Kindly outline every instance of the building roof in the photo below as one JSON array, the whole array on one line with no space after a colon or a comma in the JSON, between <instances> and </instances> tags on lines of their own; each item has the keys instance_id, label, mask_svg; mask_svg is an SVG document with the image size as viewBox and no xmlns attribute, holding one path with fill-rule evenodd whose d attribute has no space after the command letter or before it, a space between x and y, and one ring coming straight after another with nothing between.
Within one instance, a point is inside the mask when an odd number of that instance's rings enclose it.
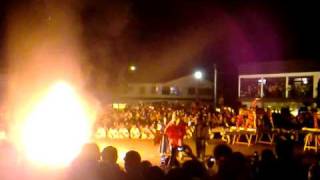
<instances>
[{"instance_id":1,"label":"building roof","mask_svg":"<svg viewBox=\"0 0 320 180\"><path fill-rule=\"evenodd\" d=\"M243 64L238 67L239 75L260 74L283 73L284 72L290 73L288 72L309 72L320 71L320 62L310 61L306 60L304 61L300 60L302 61L271 61L265 62L253 63Z\"/></svg>"}]
</instances>

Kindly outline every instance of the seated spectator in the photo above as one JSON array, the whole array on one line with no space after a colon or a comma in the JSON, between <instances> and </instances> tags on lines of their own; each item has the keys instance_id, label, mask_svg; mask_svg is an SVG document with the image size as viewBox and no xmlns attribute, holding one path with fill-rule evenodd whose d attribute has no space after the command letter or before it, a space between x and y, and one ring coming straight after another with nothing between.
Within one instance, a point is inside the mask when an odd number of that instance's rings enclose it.
<instances>
[{"instance_id":1,"label":"seated spectator","mask_svg":"<svg viewBox=\"0 0 320 180\"><path fill-rule=\"evenodd\" d=\"M130 130L130 138L132 139L136 139L140 138L141 133L140 132L139 128L135 125L132 125L131 129Z\"/></svg>"}]
</instances>

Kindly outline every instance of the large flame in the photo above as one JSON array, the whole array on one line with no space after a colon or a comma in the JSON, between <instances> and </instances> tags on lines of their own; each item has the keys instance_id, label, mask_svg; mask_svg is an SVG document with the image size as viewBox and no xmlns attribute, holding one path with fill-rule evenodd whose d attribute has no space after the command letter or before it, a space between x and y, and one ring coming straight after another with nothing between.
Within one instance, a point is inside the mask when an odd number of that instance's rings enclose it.
<instances>
[{"instance_id":1,"label":"large flame","mask_svg":"<svg viewBox=\"0 0 320 180\"><path fill-rule=\"evenodd\" d=\"M26 154L27 159L35 163L44 165L55 166L66 166L78 155L83 144L89 141L91 132L90 117L85 105L81 99L70 85L64 82L58 82L51 87L48 92L35 106L24 122L22 129L22 140L23 148Z\"/></svg>"}]
</instances>

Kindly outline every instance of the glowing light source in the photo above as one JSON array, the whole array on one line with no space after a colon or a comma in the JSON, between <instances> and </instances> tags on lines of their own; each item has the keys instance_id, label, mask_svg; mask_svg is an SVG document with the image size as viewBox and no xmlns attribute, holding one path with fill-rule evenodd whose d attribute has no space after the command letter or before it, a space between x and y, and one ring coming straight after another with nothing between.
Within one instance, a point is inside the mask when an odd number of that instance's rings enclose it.
<instances>
[{"instance_id":1,"label":"glowing light source","mask_svg":"<svg viewBox=\"0 0 320 180\"><path fill-rule=\"evenodd\" d=\"M129 67L130 71L135 71L136 70L136 66L132 65Z\"/></svg>"},{"instance_id":2,"label":"glowing light source","mask_svg":"<svg viewBox=\"0 0 320 180\"><path fill-rule=\"evenodd\" d=\"M7 139L6 138L6 133L4 131L0 131L0 141L3 140Z\"/></svg>"},{"instance_id":3,"label":"glowing light source","mask_svg":"<svg viewBox=\"0 0 320 180\"><path fill-rule=\"evenodd\" d=\"M121 110L126 108L127 104L121 103L113 103L112 105L113 109L117 109Z\"/></svg>"},{"instance_id":4,"label":"glowing light source","mask_svg":"<svg viewBox=\"0 0 320 180\"><path fill-rule=\"evenodd\" d=\"M203 73L200 71L196 71L194 74L194 78L199 80L203 78Z\"/></svg>"},{"instance_id":5,"label":"glowing light source","mask_svg":"<svg viewBox=\"0 0 320 180\"><path fill-rule=\"evenodd\" d=\"M53 85L49 90L48 94L40 100L31 113L27 117L23 125L22 134L22 143L27 159L37 164L52 166L67 166L79 153L83 144L89 141L91 130L89 114L86 111L84 104L70 85L64 82L60 82Z\"/></svg>"}]
</instances>

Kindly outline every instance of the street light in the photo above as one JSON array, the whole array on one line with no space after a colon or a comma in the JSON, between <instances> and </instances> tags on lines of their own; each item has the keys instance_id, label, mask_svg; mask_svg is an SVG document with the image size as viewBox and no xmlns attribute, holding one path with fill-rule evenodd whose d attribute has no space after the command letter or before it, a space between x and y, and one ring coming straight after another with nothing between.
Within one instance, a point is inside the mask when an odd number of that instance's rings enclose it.
<instances>
[{"instance_id":1,"label":"street light","mask_svg":"<svg viewBox=\"0 0 320 180\"><path fill-rule=\"evenodd\" d=\"M135 71L136 70L136 66L135 65L131 65L129 68L130 71Z\"/></svg>"},{"instance_id":2,"label":"street light","mask_svg":"<svg viewBox=\"0 0 320 180\"><path fill-rule=\"evenodd\" d=\"M203 78L203 72L199 70L195 71L193 75L194 77L197 81L196 85L197 83L196 98L198 101L199 99L199 94L200 96L199 91L199 84L200 82Z\"/></svg>"},{"instance_id":3,"label":"street light","mask_svg":"<svg viewBox=\"0 0 320 180\"><path fill-rule=\"evenodd\" d=\"M196 71L194 74L194 78L198 80L201 80L203 77L203 73L200 71Z\"/></svg>"}]
</instances>

